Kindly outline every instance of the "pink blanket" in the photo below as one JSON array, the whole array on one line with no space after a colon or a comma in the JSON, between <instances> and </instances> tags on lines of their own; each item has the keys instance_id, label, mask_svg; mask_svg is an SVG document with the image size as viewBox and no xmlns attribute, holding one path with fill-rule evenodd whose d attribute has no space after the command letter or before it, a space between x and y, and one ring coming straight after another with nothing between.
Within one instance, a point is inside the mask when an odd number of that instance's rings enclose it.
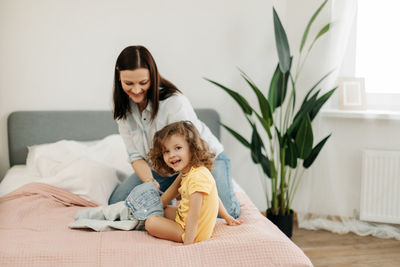
<instances>
[{"instance_id":1,"label":"pink blanket","mask_svg":"<svg viewBox=\"0 0 400 267\"><path fill-rule=\"evenodd\" d=\"M88 230L71 230L66 226L72 222L77 211L83 207L97 206L69 192L49 185L38 183L30 183L0 199L0 266L312 266L311 262L300 249L268 220L262 216L245 193L236 193L241 205L241 217L243 224L239 226L227 226L222 219L218 219L212 239L192 245L187 246L169 241L157 239L142 231L128 231L95 232Z\"/></svg>"}]
</instances>

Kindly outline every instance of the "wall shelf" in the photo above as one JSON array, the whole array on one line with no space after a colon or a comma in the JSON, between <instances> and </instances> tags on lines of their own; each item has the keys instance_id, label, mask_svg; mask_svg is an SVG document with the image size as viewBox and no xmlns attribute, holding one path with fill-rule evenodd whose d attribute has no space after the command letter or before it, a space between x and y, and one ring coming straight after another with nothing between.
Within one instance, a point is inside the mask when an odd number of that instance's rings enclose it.
<instances>
[{"instance_id":1,"label":"wall shelf","mask_svg":"<svg viewBox=\"0 0 400 267\"><path fill-rule=\"evenodd\" d=\"M325 110L321 110L321 115L324 117L337 118L358 119L391 120L400 120L400 111L377 110L349 110L329 109L323 109Z\"/></svg>"}]
</instances>

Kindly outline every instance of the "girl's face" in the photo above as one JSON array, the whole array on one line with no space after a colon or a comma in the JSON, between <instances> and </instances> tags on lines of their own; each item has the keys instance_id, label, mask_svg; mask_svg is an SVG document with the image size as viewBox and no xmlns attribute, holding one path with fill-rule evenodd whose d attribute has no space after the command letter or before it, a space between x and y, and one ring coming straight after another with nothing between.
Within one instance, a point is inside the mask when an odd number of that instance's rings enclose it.
<instances>
[{"instance_id":1,"label":"girl's face","mask_svg":"<svg viewBox=\"0 0 400 267\"><path fill-rule=\"evenodd\" d=\"M177 172L185 173L189 171L191 166L190 165L191 156L190 149L188 142L186 141L184 137L178 134L174 134L165 141L164 146L163 158L166 164L171 168Z\"/></svg>"},{"instance_id":2,"label":"girl's face","mask_svg":"<svg viewBox=\"0 0 400 267\"><path fill-rule=\"evenodd\" d=\"M120 79L122 87L124 91L132 100L134 102L138 104L141 111L146 107L147 103L147 92L151 85L150 77L150 73L148 69L144 68L141 68L133 70L126 70L120 71Z\"/></svg>"}]
</instances>

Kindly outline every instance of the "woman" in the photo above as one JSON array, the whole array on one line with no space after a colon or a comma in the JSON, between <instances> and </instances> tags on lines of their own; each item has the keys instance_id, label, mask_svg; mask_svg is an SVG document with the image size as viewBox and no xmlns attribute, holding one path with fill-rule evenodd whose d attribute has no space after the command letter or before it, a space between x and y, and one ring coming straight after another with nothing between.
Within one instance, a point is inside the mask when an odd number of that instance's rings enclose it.
<instances>
[{"instance_id":1,"label":"woman","mask_svg":"<svg viewBox=\"0 0 400 267\"><path fill-rule=\"evenodd\" d=\"M113 98L114 106L114 118L118 124L120 134L125 143L131 164L135 173L129 177L116 187L109 200L109 205L124 200L135 186L145 182L152 181L161 191L165 191L172 183L178 174L166 177L161 176L151 169L146 160L146 155L150 150L155 132L167 125L176 121L187 120L192 122L200 133L202 139L206 141L211 151L216 154L213 173L215 179L219 196L229 214L236 219L240 214L240 205L233 191L230 162L223 150L223 146L204 123L198 119L189 101L174 85L159 74L155 61L149 51L144 46L129 46L122 51L118 57L115 65Z\"/></svg>"}]
</instances>

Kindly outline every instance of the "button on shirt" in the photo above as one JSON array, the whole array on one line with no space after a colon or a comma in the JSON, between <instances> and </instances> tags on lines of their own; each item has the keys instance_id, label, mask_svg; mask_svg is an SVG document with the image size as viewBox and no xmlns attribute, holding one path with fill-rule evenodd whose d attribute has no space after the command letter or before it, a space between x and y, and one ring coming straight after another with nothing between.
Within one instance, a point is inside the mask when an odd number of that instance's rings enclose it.
<instances>
[{"instance_id":1,"label":"button on shirt","mask_svg":"<svg viewBox=\"0 0 400 267\"><path fill-rule=\"evenodd\" d=\"M187 120L192 122L199 132L202 139L207 142L209 149L217 155L223 151L223 146L204 123L199 120L192 106L187 98L183 94L177 93L168 98L160 101L159 109L157 115L153 121L151 121L151 114L152 106L150 101L140 115L138 105L131 100L130 101L132 112L127 115L126 119L117 120L119 132L124 141L129 157L129 162L133 162L139 159L146 159L146 156L152 146L152 141L156 132L171 123L184 120Z\"/></svg>"}]
</instances>

